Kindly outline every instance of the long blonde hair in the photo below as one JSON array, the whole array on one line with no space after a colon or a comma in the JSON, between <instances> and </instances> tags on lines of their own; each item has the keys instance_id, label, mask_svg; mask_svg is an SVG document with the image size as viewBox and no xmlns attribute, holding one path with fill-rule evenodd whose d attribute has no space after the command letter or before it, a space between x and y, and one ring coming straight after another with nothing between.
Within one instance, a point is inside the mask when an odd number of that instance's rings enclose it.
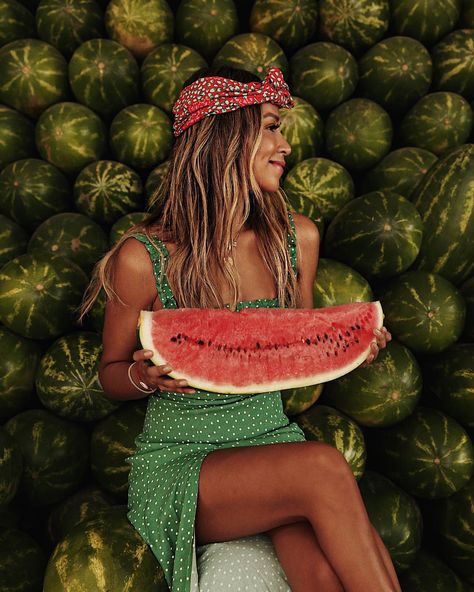
<instances>
[{"instance_id":1,"label":"long blonde hair","mask_svg":"<svg viewBox=\"0 0 474 592\"><path fill-rule=\"evenodd\" d=\"M230 308L234 311L240 296L237 270L227 248L246 223L256 234L259 251L277 286L277 296L280 306L296 307L299 297L297 279L291 265L287 237L291 230L284 192L280 189L270 193L261 190L253 173L254 160L262 137L262 105L257 104L219 115L207 117L186 129L175 141L170 157L168 170L150 200L153 210L143 222L129 230L95 266L92 278L80 309L80 319L89 311L102 288L110 299L117 297L113 287L113 273L116 256L123 243L136 232L144 232L153 243L152 233L161 240L174 243L177 247L165 263L162 257L162 273L166 272L169 284L179 307L222 308L225 304L217 288L219 277L229 286L232 297ZM242 82L261 81L258 77L246 71L227 67L201 69L187 80L184 87L203 76L221 76Z\"/></svg>"}]
</instances>

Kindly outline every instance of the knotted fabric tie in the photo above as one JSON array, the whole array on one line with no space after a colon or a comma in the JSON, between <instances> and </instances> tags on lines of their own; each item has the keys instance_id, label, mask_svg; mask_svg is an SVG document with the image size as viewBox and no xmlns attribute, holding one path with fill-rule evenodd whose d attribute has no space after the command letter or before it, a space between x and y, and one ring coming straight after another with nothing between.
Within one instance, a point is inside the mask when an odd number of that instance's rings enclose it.
<instances>
[{"instance_id":1,"label":"knotted fabric tie","mask_svg":"<svg viewBox=\"0 0 474 592\"><path fill-rule=\"evenodd\" d=\"M184 130L205 117L229 112L245 106L264 103L268 102L284 108L290 109L294 107L294 103L280 68L270 67L265 78L262 82L242 83L234 80L216 76L200 78L182 90L172 109L174 116L173 132L175 137L179 136Z\"/></svg>"}]
</instances>

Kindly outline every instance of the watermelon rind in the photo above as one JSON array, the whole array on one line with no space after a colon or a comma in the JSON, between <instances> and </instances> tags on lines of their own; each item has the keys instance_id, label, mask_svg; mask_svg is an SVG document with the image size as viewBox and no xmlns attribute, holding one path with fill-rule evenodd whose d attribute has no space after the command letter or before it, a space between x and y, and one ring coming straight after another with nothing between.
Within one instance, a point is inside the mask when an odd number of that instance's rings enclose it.
<instances>
[{"instance_id":1,"label":"watermelon rind","mask_svg":"<svg viewBox=\"0 0 474 592\"><path fill-rule=\"evenodd\" d=\"M192 368L192 361L188 370L182 367L173 367L173 362L164 358L154 345L153 332L153 319L156 311L141 311L139 321L139 334L142 347L153 352L151 360L155 365L170 364L173 370L167 374L173 377L187 380L190 385L212 392L246 394L309 386L333 380L351 371L365 361L370 351L370 345L376 338L367 336L366 347L350 360L329 371L326 365L316 361L319 355L318 344L327 343L329 348L334 348L333 358L339 358L338 352L340 340L344 344L343 331L347 337L350 329L355 331L364 314L374 315L367 327L373 336L372 329L381 328L383 323L383 312L379 301L369 303L355 303L342 306L322 309L317 312L313 309L297 309L291 311L291 321L279 314L279 319L270 317L273 311L281 314L282 310L272 311L249 309L236 313L223 309L209 309L208 313L215 315L213 321L208 318L200 325L204 316L199 314L200 309L189 309L183 308L175 310L181 318L178 322L191 317L197 323L193 329L200 335L208 335L211 327L220 320L223 324L232 322L228 315L238 314L243 318L244 325L234 326L226 337L234 339L231 349L239 353L242 377L249 377L257 375L252 369L252 359L250 355L245 358L241 354L248 345L235 342L235 337L241 330L247 340L257 339L256 351L262 349L262 353L255 353L254 363L262 355L260 363L268 365L268 372L276 370L274 364L263 357L263 349L258 341L266 338L260 334L251 336L245 331L251 331L253 315L256 321L262 313L268 315L269 328L276 331L277 339L291 340L296 346L291 354L291 345L287 352L280 347L279 362L278 366L286 368L286 373L271 381L250 382L237 384L212 381L202 374L198 375ZM312 359L315 367L320 366L316 372L307 371L305 376L301 367L291 375L286 366L295 356L303 362ZM333 322L327 320L330 314L338 315L343 311L354 311L353 317L348 316L344 325L338 332ZM308 346L312 343L316 347L309 352L296 350L304 341ZM316 323L321 323L320 327L314 326L313 333L308 333L309 323L317 318ZM178 337L169 338L181 344L181 336L178 332ZM316 337L321 325L323 338ZM213 346L225 351L226 346ZM355 343L360 343L354 332ZM205 345L202 341L196 345ZM299 329L295 332L297 322ZM354 312L361 310L360 314ZM224 342L222 334L220 338ZM328 358L330 353L326 351Z\"/></svg>"}]
</instances>

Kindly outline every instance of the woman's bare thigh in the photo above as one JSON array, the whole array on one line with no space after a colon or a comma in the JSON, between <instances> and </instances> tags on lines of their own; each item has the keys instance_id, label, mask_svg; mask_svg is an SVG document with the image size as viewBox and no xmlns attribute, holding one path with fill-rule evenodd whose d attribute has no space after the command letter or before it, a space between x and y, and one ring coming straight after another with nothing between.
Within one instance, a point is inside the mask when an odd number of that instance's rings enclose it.
<instances>
[{"instance_id":1,"label":"woman's bare thigh","mask_svg":"<svg viewBox=\"0 0 474 592\"><path fill-rule=\"evenodd\" d=\"M332 467L339 462L345 463L344 457L334 448L324 443L309 441L220 449L212 452L206 457L201 468L195 525L196 543L201 545L213 542L221 542L268 531L273 528L305 519L305 505L310 496L309 484L314 481L318 467Z\"/></svg>"}]
</instances>

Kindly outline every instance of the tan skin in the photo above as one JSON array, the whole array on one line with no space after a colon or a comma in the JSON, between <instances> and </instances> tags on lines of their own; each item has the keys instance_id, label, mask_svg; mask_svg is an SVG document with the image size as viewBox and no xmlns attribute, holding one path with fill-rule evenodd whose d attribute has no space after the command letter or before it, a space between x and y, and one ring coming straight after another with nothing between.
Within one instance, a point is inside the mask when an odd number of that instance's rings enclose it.
<instances>
[{"instance_id":1,"label":"tan skin","mask_svg":"<svg viewBox=\"0 0 474 592\"><path fill-rule=\"evenodd\" d=\"M132 369L132 377L137 383L140 379L151 388L185 394L195 392L186 382L168 375L173 369L168 366L150 366L147 362L153 353L147 350L136 350L136 327L140 310L159 310L163 306L158 297L151 262L144 245L134 239L128 239L119 251L114 276L114 288L124 304L114 301L107 301L103 337L104 348L99 370L100 379L105 391L113 398L125 400L142 398L148 396L134 388L128 379L127 372L132 358L136 363ZM359 590L355 582L353 587L346 582L344 587L320 545L309 520L298 518L271 528L263 528L255 532L265 531L270 535L293 592ZM233 256L240 280L242 300L275 298L276 289L257 249L257 238L252 230L244 228L237 240ZM279 129L279 108L267 102L262 106L263 122L263 138L255 162L254 173L261 189L274 192L278 187L283 170L271 164L269 160L282 161L292 151ZM312 290L317 268L319 247L319 235L314 222L302 215L293 212L299 249L297 264L298 280L301 292L300 308L313 308ZM205 494L207 485L215 493L212 477L220 484L223 479L211 474L210 456L217 462L219 450L209 454L202 466L199 485L200 493L196 517L196 542L200 544L219 540L220 533L210 531L210 516L205 514ZM373 590L401 590L387 550L374 528L370 525L379 564L386 568L382 576L392 587L374 587ZM370 352L364 364L371 363L392 336L383 326L380 331L376 331ZM273 449L281 445L288 451L299 443L248 448ZM166 245L171 257L176 247L167 241ZM230 299L223 285L221 291L227 303ZM250 528L234 538L252 533ZM227 451L237 458L238 449ZM229 525L227 510L224 524ZM228 532L222 535L227 541ZM218 516L217 510L211 515Z\"/></svg>"}]
</instances>

